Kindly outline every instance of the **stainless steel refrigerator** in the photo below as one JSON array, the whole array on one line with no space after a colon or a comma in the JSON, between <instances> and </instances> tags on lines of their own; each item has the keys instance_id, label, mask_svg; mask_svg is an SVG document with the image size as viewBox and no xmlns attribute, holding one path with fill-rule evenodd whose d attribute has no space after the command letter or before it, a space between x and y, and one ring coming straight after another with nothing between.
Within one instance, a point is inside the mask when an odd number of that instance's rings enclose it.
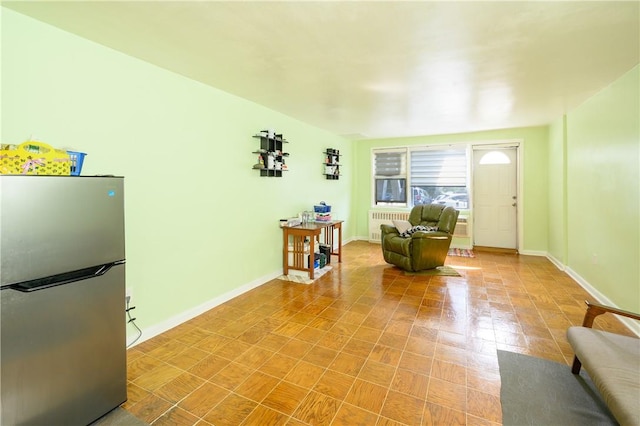
<instances>
[{"instance_id":1,"label":"stainless steel refrigerator","mask_svg":"<svg viewBox=\"0 0 640 426\"><path fill-rule=\"evenodd\" d=\"M120 177L48 176L22 176L0 175L0 359L1 425L86 425L122 404L126 399L125 245L124 240L124 179Z\"/></svg>"}]
</instances>

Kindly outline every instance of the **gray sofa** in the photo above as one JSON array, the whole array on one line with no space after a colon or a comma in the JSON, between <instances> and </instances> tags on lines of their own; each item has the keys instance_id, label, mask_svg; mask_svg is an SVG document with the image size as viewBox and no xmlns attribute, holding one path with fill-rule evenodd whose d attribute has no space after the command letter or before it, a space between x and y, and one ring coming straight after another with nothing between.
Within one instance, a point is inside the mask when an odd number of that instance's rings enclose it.
<instances>
[{"instance_id":1,"label":"gray sofa","mask_svg":"<svg viewBox=\"0 0 640 426\"><path fill-rule=\"evenodd\" d=\"M583 364L611 412L619 423L623 426L630 425L636 426L640 425L640 339L592 329L593 322L596 316L603 314L607 312L635 319L640 321L640 315L610 307L593 303L587 302L587 308L582 327L570 327L567 332L568 340L574 350L575 356L572 368L572 374L578 374Z\"/></svg>"}]
</instances>

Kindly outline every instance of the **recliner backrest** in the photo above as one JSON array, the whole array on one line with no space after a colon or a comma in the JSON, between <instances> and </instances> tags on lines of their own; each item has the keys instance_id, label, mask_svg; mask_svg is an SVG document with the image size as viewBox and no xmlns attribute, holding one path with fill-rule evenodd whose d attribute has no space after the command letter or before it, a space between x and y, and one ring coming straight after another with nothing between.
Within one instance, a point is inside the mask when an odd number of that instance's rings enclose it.
<instances>
[{"instance_id":1,"label":"recliner backrest","mask_svg":"<svg viewBox=\"0 0 640 426\"><path fill-rule=\"evenodd\" d=\"M411 211L409 217L409 222L414 226L420 225L425 226L437 226L440 219L441 214L445 207L444 205L436 204L424 204L415 206Z\"/></svg>"},{"instance_id":2,"label":"recliner backrest","mask_svg":"<svg viewBox=\"0 0 640 426\"><path fill-rule=\"evenodd\" d=\"M425 204L416 206L411 210L408 221L414 226L419 225L437 227L439 231L450 233L453 233L458 217L459 211L451 207L438 204Z\"/></svg>"}]
</instances>

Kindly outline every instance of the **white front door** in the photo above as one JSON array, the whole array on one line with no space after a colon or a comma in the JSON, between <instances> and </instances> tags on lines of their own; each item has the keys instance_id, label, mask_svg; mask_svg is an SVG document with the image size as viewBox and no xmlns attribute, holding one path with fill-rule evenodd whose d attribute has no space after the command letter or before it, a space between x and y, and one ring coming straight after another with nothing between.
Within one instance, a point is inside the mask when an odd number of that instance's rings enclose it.
<instances>
[{"instance_id":1,"label":"white front door","mask_svg":"<svg viewBox=\"0 0 640 426\"><path fill-rule=\"evenodd\" d=\"M473 231L474 245L488 247L512 249L517 249L517 147L486 149L473 150Z\"/></svg>"}]
</instances>

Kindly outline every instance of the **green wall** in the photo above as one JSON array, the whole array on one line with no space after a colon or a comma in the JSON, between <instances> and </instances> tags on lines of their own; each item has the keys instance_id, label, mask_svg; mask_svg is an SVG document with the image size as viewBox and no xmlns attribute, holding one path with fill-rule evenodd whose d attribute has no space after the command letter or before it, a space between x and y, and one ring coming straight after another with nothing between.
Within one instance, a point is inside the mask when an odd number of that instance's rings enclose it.
<instances>
[{"instance_id":1,"label":"green wall","mask_svg":"<svg viewBox=\"0 0 640 426\"><path fill-rule=\"evenodd\" d=\"M372 205L372 188L371 176L372 158L371 149L382 147L415 146L435 144L464 142L511 141L517 140L522 141L522 192L519 206L523 211L523 240L520 245L522 253L545 254L547 249L547 228L548 176L547 171L548 127L540 127L520 128L468 133L406 138L383 139L358 141L354 148L354 156L357 162L355 179L360 183L355 193L357 208L356 233L360 239L368 237L368 212Z\"/></svg>"},{"instance_id":2,"label":"green wall","mask_svg":"<svg viewBox=\"0 0 640 426\"><path fill-rule=\"evenodd\" d=\"M144 330L160 330L196 312L281 274L282 238L277 219L292 216L323 199L333 206L334 216L345 220L344 239L367 238L371 193L371 148L445 143L522 140L522 181L523 253L547 255L579 279L624 309L640 311L639 183L638 67L576 109L547 126L437 136L359 141L353 143L284 115L91 42L1 7L2 41L2 143L19 143L32 135L55 146L89 152L82 174L114 174L126 176L127 279L139 324ZM275 128L289 139L289 170L284 178L260 178L252 167L258 142L250 136L264 128ZM340 181L326 181L322 175L322 150L330 146L341 150L344 167Z\"/></svg>"},{"instance_id":3,"label":"green wall","mask_svg":"<svg viewBox=\"0 0 640 426\"><path fill-rule=\"evenodd\" d=\"M567 202L566 191L566 115L557 120L549 126L549 148L548 153L549 189L548 208L549 208L547 233L548 237L548 254L558 265L566 265L567 261L567 236L566 231L567 225L566 206Z\"/></svg>"},{"instance_id":4,"label":"green wall","mask_svg":"<svg viewBox=\"0 0 640 426\"><path fill-rule=\"evenodd\" d=\"M282 235L278 219L290 217L324 200L333 207L334 217L346 220L343 236L347 240L354 236L351 200L353 169L352 142L248 101L204 85L68 33L2 7L2 143L20 143L32 135L54 146L88 152L82 174L113 174L125 176L127 279L139 324L143 329L171 323L174 317L259 284L282 273ZM260 147L252 135L264 128L274 128L289 140L288 171L283 178L262 178L252 167L258 157L250 152ZM344 176L338 181L327 181L322 174L323 150L329 147L341 149Z\"/></svg>"},{"instance_id":5,"label":"green wall","mask_svg":"<svg viewBox=\"0 0 640 426\"><path fill-rule=\"evenodd\" d=\"M640 312L640 80L640 66L636 67L567 115L567 171L568 267L618 306L624 309Z\"/></svg>"}]
</instances>

